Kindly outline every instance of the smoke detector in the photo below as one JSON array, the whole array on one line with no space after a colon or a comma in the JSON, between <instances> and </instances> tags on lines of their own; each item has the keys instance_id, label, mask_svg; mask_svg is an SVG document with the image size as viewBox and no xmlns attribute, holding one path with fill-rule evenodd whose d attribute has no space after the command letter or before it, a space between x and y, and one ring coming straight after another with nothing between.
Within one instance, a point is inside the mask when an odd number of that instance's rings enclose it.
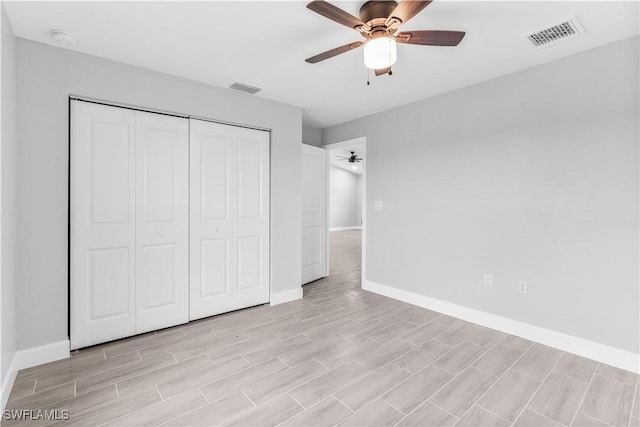
<instances>
[{"instance_id":1,"label":"smoke detector","mask_svg":"<svg viewBox=\"0 0 640 427\"><path fill-rule=\"evenodd\" d=\"M521 35L520 37L527 40L535 47L541 47L581 34L583 30L575 15L569 17L557 22L544 27L535 31Z\"/></svg>"},{"instance_id":2,"label":"smoke detector","mask_svg":"<svg viewBox=\"0 0 640 427\"><path fill-rule=\"evenodd\" d=\"M51 30L50 33L52 38L58 43L65 45L74 45L76 42L76 38L73 36L60 30Z\"/></svg>"}]
</instances>

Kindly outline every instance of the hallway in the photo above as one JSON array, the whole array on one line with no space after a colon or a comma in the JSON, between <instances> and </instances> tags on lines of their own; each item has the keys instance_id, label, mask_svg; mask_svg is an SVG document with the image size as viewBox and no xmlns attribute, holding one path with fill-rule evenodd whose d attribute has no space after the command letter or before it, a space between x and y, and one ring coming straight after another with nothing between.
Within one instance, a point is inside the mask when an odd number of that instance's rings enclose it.
<instances>
[{"instance_id":1,"label":"hallway","mask_svg":"<svg viewBox=\"0 0 640 427\"><path fill-rule=\"evenodd\" d=\"M323 295L328 296L334 292L344 292L354 296L361 295L361 246L362 232L359 230L351 230L349 231L334 231L330 232L330 250L329 254L330 276L315 281L308 284L303 287L305 297L310 296L317 297Z\"/></svg>"}]
</instances>

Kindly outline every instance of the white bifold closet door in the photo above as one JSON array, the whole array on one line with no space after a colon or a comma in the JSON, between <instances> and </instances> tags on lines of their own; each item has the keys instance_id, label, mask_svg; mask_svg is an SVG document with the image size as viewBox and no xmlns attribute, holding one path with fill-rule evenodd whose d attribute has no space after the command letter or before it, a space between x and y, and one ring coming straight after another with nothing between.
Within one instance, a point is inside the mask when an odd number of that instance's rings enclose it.
<instances>
[{"instance_id":1,"label":"white bifold closet door","mask_svg":"<svg viewBox=\"0 0 640 427\"><path fill-rule=\"evenodd\" d=\"M188 321L188 123L186 119L72 100L71 123L70 235L70 306L71 348L75 349Z\"/></svg>"},{"instance_id":2,"label":"white bifold closet door","mask_svg":"<svg viewBox=\"0 0 640 427\"><path fill-rule=\"evenodd\" d=\"M268 302L270 294L269 277L269 132L198 120L190 119L190 319L192 320Z\"/></svg>"}]
</instances>

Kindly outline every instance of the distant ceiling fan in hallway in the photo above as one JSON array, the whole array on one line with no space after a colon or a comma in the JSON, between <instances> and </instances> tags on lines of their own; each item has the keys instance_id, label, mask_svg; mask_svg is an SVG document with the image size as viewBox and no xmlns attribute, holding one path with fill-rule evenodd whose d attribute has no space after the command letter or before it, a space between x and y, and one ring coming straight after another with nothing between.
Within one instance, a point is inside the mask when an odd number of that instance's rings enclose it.
<instances>
[{"instance_id":1,"label":"distant ceiling fan in hallway","mask_svg":"<svg viewBox=\"0 0 640 427\"><path fill-rule=\"evenodd\" d=\"M367 1L361 6L358 18L339 8L323 0L315 0L307 5L309 9L329 19L356 30L364 37L365 41L356 41L327 51L306 59L306 62L314 64L360 47L364 45L364 62L366 67L375 71L376 76L387 74L392 75L391 66L396 62L397 56L396 43L436 46L457 46L466 34L461 31L427 30L406 31L397 33L398 28L412 18L432 2L431 0L425 1L404 0L399 3L387 0Z\"/></svg>"},{"instance_id":2,"label":"distant ceiling fan in hallway","mask_svg":"<svg viewBox=\"0 0 640 427\"><path fill-rule=\"evenodd\" d=\"M363 159L357 155L356 155L354 151L351 151L351 156L342 156L338 155L334 156L337 157L339 161L349 160L347 161L350 163L354 163L361 162Z\"/></svg>"}]
</instances>

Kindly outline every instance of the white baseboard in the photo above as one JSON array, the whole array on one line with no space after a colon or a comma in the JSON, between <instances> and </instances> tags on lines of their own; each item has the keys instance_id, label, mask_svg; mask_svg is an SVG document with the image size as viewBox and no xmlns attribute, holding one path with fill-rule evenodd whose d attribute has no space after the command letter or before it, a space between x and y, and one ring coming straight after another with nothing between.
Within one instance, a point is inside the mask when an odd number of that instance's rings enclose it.
<instances>
[{"instance_id":1,"label":"white baseboard","mask_svg":"<svg viewBox=\"0 0 640 427\"><path fill-rule=\"evenodd\" d=\"M19 370L55 361L70 357L70 340L64 340L58 342L49 344L42 346L19 351L17 351L14 357L15 369Z\"/></svg>"},{"instance_id":2,"label":"white baseboard","mask_svg":"<svg viewBox=\"0 0 640 427\"><path fill-rule=\"evenodd\" d=\"M640 355L624 350L563 333L500 316L400 289L363 279L362 289L435 311L536 342L603 363L636 373L640 373Z\"/></svg>"},{"instance_id":3,"label":"white baseboard","mask_svg":"<svg viewBox=\"0 0 640 427\"><path fill-rule=\"evenodd\" d=\"M1 387L0 394L0 409L4 410L8 401L9 396L17 375L18 370L14 368L15 356L4 380Z\"/></svg>"},{"instance_id":4,"label":"white baseboard","mask_svg":"<svg viewBox=\"0 0 640 427\"><path fill-rule=\"evenodd\" d=\"M69 340L64 340L59 342L33 348L17 351L14 356L9 369L7 376L3 382L1 393L1 406L4 411L11 390L19 370L24 369L67 358L70 356L70 344Z\"/></svg>"},{"instance_id":5,"label":"white baseboard","mask_svg":"<svg viewBox=\"0 0 640 427\"><path fill-rule=\"evenodd\" d=\"M362 227L360 226L347 226L343 227L330 227L329 231L339 231L358 230L362 230Z\"/></svg>"},{"instance_id":6,"label":"white baseboard","mask_svg":"<svg viewBox=\"0 0 640 427\"><path fill-rule=\"evenodd\" d=\"M296 300L303 298L303 291L302 287L290 290L276 293L272 293L270 299L270 305L276 305Z\"/></svg>"}]
</instances>

